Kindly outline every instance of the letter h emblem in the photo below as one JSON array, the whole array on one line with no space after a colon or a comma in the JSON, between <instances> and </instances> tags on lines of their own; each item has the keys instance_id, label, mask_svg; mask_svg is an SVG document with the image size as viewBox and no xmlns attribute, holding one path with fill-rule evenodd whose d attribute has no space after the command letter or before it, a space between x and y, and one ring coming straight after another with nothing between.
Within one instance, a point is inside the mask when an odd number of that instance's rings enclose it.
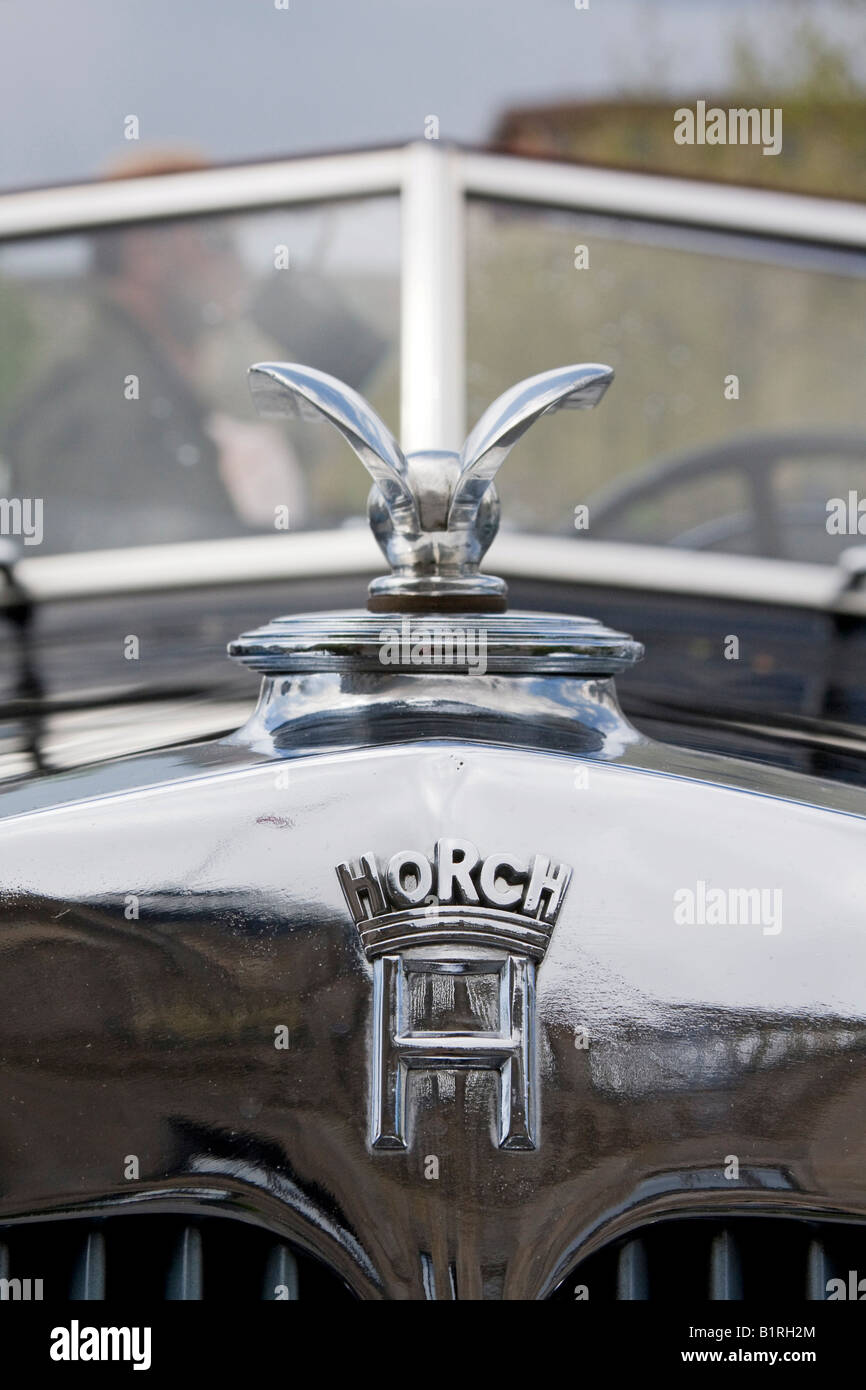
<instances>
[{"instance_id":1,"label":"letter h emblem","mask_svg":"<svg viewBox=\"0 0 866 1390\"><path fill-rule=\"evenodd\" d=\"M498 1074L498 1144L502 1149L535 1149L534 1080L535 1053L534 1020L535 961L514 955L454 960L419 958L403 954L378 957L374 963L374 1024L371 1138L374 1148L405 1150L408 1146L406 1103L409 1071L490 1070ZM413 1021L412 995L413 976L495 976L498 986L498 1028L489 1031L422 1029Z\"/></svg>"},{"instance_id":2,"label":"letter h emblem","mask_svg":"<svg viewBox=\"0 0 866 1390\"><path fill-rule=\"evenodd\" d=\"M534 1150L539 1142L536 1061L536 970L545 955L552 927L571 877L570 868L536 854L521 908L490 901L491 889L483 902L420 902L427 888L420 851L395 856L393 862L416 865L416 882L389 896L390 871L383 882L374 853L337 866L337 875L372 971L374 981L370 1137L374 1150L405 1150L410 1146L410 1072L486 1071L495 1074L498 1147L509 1150ZM502 856L498 863L513 863L513 856Z\"/></svg>"}]
</instances>

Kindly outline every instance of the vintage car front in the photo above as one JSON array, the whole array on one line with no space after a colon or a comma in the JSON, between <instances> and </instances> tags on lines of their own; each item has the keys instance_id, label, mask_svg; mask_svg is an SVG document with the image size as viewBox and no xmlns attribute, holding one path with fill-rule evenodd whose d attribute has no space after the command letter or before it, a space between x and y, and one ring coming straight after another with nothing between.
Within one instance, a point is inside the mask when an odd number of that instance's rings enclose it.
<instances>
[{"instance_id":1,"label":"vintage car front","mask_svg":"<svg viewBox=\"0 0 866 1390\"><path fill-rule=\"evenodd\" d=\"M1 796L0 1205L7 1276L36 1277L49 1263L55 1297L101 1299L117 1288L179 1300L214 1296L228 1280L236 1297L479 1300L760 1297L824 1298L866 1216L863 943L866 798L860 786L652 741L621 713L613 681L642 657L641 643L588 617L509 609L506 583L480 569L500 519L494 478L512 445L543 415L597 405L613 374L601 363L563 367L522 381L489 407L460 450L405 453L365 400L322 370L266 362L250 373L259 408L330 420L372 476L369 519L391 572L371 582L366 610L290 614L236 638L229 655L262 677L258 705L238 732L8 784ZM536 473L543 488L546 421L533 429ZM614 385L602 410L623 409Z\"/></svg>"}]
</instances>

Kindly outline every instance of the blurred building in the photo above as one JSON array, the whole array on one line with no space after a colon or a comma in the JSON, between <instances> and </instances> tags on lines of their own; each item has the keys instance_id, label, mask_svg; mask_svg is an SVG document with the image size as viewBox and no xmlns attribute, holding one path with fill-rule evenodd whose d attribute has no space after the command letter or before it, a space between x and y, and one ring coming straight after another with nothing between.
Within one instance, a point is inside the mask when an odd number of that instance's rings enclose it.
<instances>
[{"instance_id":1,"label":"blurred building","mask_svg":"<svg viewBox=\"0 0 866 1390\"><path fill-rule=\"evenodd\" d=\"M498 120L490 138L494 148L507 152L683 177L693 177L860 200L866 199L866 97L822 102L800 94L790 99L760 95L744 96L706 96L706 108L781 106L783 131L782 151L776 156L765 156L760 145L682 145L674 142L674 112L683 106L695 109L696 97L631 99L601 102L565 102L507 109Z\"/></svg>"}]
</instances>

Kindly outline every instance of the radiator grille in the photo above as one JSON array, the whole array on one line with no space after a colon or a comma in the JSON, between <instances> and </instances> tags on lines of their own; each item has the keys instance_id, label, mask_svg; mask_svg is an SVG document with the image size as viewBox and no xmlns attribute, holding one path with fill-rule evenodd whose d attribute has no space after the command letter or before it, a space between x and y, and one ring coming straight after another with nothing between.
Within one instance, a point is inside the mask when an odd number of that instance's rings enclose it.
<instances>
[{"instance_id":1,"label":"radiator grille","mask_svg":"<svg viewBox=\"0 0 866 1390\"><path fill-rule=\"evenodd\" d=\"M742 1217L725 1221L681 1218L654 1223L594 1253L577 1266L553 1294L552 1300L575 1300L580 1289L585 1289L590 1302L651 1301L670 1304L691 1301L826 1301L828 1280L843 1279L846 1289L863 1278L862 1296L866 1300L866 1227L840 1223L810 1222L786 1218Z\"/></svg>"},{"instance_id":2,"label":"radiator grille","mask_svg":"<svg viewBox=\"0 0 866 1390\"><path fill-rule=\"evenodd\" d=\"M335 1272L266 1231L239 1220L212 1217L192 1220L168 1215L142 1214L91 1221L77 1219L31 1222L0 1228L0 1280L0 1300L41 1297L45 1300L221 1301L350 1300L354 1297Z\"/></svg>"},{"instance_id":3,"label":"radiator grille","mask_svg":"<svg viewBox=\"0 0 866 1390\"><path fill-rule=\"evenodd\" d=\"M242 1302L281 1300L353 1301L354 1295L334 1271L268 1232L239 1220L144 1214L95 1220L39 1221L0 1228L0 1280L0 1299L95 1300ZM598 1251L579 1264L552 1295L552 1301L575 1301L577 1289L585 1289L590 1302L649 1301L672 1304L701 1301L825 1301L830 1279L842 1279L847 1298L855 1292L866 1302L866 1227L840 1223L816 1223L784 1218L679 1219L654 1223Z\"/></svg>"}]
</instances>

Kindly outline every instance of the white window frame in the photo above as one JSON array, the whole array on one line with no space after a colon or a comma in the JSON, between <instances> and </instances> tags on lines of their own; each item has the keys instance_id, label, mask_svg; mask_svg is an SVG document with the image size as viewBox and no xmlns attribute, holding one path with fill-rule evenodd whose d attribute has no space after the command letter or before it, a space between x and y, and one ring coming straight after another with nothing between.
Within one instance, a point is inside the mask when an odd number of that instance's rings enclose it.
<instances>
[{"instance_id":1,"label":"white window frame","mask_svg":"<svg viewBox=\"0 0 866 1390\"><path fill-rule=\"evenodd\" d=\"M404 450L459 448L465 433L465 228L467 200L472 197L763 237L833 249L866 250L866 204L485 153L422 141L401 147L0 194L0 242L187 216L258 210L387 195L399 197L401 214L401 440ZM556 538L502 537L497 543L497 567L515 573L527 573L586 583L597 570L600 582L780 601L782 589L791 603L824 608L831 604L866 612L866 595L841 592L833 567L689 552L688 556L656 548L597 541L589 548ZM287 576L311 561L312 536L209 542L78 555L22 558L19 576L42 598L150 587L149 572L153 587L168 587L167 561L177 583L205 583L212 549L215 575L227 580L228 550L237 555L236 579ZM376 551L367 537L347 547L345 531L334 534L333 572L344 572L347 548L358 569L376 568ZM323 535L314 544L321 569Z\"/></svg>"}]
</instances>

